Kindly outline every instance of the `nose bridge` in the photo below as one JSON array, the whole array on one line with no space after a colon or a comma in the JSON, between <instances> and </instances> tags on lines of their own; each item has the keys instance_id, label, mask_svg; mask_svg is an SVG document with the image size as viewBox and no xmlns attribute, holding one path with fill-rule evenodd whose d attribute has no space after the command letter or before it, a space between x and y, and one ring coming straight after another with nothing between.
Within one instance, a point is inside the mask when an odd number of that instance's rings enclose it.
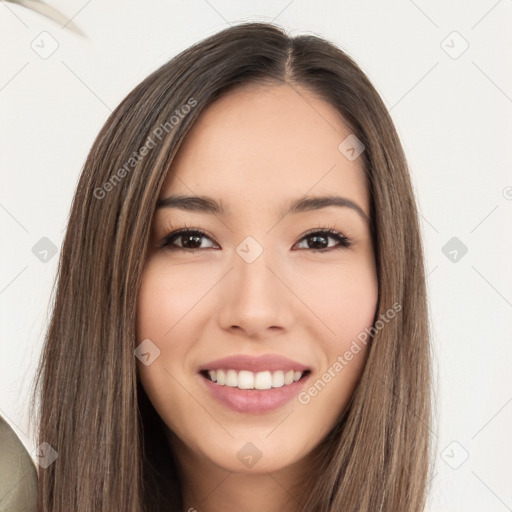
<instances>
[{"instance_id":1,"label":"nose bridge","mask_svg":"<svg viewBox=\"0 0 512 512\"><path fill-rule=\"evenodd\" d=\"M251 303L259 308L270 308L275 298L280 295L280 284L271 270L272 266L272 250L259 244L253 237L248 237L237 247L234 259L235 292L241 301L249 304Z\"/></svg>"},{"instance_id":2,"label":"nose bridge","mask_svg":"<svg viewBox=\"0 0 512 512\"><path fill-rule=\"evenodd\" d=\"M259 331L263 331L270 327L288 327L293 318L290 294L279 275L277 256L272 250L265 248L255 238L248 237L239 244L233 256L233 267L223 298L220 314L220 320L222 327L228 329L236 326L243 329L249 334L255 334Z\"/></svg>"}]
</instances>

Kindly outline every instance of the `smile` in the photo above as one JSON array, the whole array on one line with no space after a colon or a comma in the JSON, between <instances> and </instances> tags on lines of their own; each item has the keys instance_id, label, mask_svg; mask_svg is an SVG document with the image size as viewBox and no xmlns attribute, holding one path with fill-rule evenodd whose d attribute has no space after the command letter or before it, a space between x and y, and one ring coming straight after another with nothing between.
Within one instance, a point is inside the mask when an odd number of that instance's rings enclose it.
<instances>
[{"instance_id":1,"label":"smile","mask_svg":"<svg viewBox=\"0 0 512 512\"><path fill-rule=\"evenodd\" d=\"M206 393L218 404L237 413L254 414L262 414L276 410L288 403L302 391L311 374L309 370L302 372L294 372L290 370L286 372L278 370L273 372L267 371L255 373L249 371L221 370L212 371L202 371L198 374ZM284 383L279 386L274 387L271 382ZM224 384L219 383L219 375L221 382L224 377ZM212 381L214 376L217 381ZM246 385L245 389L240 387ZM297 375L298 379L294 380Z\"/></svg>"},{"instance_id":2,"label":"smile","mask_svg":"<svg viewBox=\"0 0 512 512\"><path fill-rule=\"evenodd\" d=\"M270 370L262 371L256 373L248 370L243 370L239 371L232 369L226 370L221 369L217 370L206 370L201 373L211 381L221 386L235 387L242 390L267 390L273 388L279 388L284 386L288 386L300 380L307 371L279 370L270 372Z\"/></svg>"}]
</instances>

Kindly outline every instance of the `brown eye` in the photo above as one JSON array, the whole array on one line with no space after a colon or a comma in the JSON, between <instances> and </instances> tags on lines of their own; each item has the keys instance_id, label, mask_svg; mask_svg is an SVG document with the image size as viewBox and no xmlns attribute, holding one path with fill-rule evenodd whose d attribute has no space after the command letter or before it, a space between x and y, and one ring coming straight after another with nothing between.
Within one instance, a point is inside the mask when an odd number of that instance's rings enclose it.
<instances>
[{"instance_id":1,"label":"brown eye","mask_svg":"<svg viewBox=\"0 0 512 512\"><path fill-rule=\"evenodd\" d=\"M322 252L326 250L345 248L351 247L351 241L348 237L333 229L328 229L326 230L319 230L311 232L305 235L301 240L305 240L308 241L306 249L310 249L314 251L318 251ZM338 244L333 246L329 246L329 239L334 239Z\"/></svg>"},{"instance_id":2,"label":"brown eye","mask_svg":"<svg viewBox=\"0 0 512 512\"><path fill-rule=\"evenodd\" d=\"M162 249L164 247L171 250L184 250L194 252L205 248L206 247L201 247L202 239L206 238L210 240L210 238L203 231L197 230L182 229L170 233L165 237L161 245ZM181 245L175 243L180 240Z\"/></svg>"},{"instance_id":3,"label":"brown eye","mask_svg":"<svg viewBox=\"0 0 512 512\"><path fill-rule=\"evenodd\" d=\"M165 248L173 251L178 250L190 252L195 252L206 249L217 248L219 246L213 247L201 247L203 240L207 239L211 241L211 239L204 231L197 229L190 229L185 228L173 231L166 236L160 245L161 248ZM349 247L353 244L348 237L333 229L317 229L304 235L301 239L306 241L307 246L301 249L309 249L314 252L324 252ZM333 245L329 245L329 239L338 242Z\"/></svg>"}]
</instances>

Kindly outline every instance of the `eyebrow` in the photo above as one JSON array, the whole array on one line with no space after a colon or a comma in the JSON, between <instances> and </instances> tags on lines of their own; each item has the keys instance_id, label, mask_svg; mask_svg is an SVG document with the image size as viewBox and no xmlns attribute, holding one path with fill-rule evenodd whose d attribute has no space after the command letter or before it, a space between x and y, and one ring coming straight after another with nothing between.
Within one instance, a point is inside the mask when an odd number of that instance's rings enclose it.
<instances>
[{"instance_id":1,"label":"eyebrow","mask_svg":"<svg viewBox=\"0 0 512 512\"><path fill-rule=\"evenodd\" d=\"M287 203L281 212L281 217L291 214L299 213L318 210L331 206L344 207L350 208L359 214L367 224L370 224L369 218L362 208L355 202L347 198L334 195L329 195L325 196L313 196L300 198ZM187 211L204 213L227 216L228 212L222 202L216 200L210 197L204 196L171 195L163 199L159 200L156 206L157 209L166 208L176 208Z\"/></svg>"}]
</instances>

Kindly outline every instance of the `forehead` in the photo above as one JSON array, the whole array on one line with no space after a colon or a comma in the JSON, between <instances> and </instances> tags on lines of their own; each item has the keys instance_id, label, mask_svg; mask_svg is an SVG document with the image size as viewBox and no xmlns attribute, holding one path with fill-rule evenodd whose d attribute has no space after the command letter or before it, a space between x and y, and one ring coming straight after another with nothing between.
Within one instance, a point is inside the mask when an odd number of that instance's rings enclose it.
<instances>
[{"instance_id":1,"label":"forehead","mask_svg":"<svg viewBox=\"0 0 512 512\"><path fill-rule=\"evenodd\" d=\"M276 203L276 207L288 200L306 195L340 194L357 202L368 215L369 207L362 158L350 162L337 147L351 132L336 108L311 93L293 85L263 86L245 86L218 99L203 111L178 151L162 189L161 198L171 193L206 195L217 197L231 209L237 207Z\"/></svg>"}]
</instances>

